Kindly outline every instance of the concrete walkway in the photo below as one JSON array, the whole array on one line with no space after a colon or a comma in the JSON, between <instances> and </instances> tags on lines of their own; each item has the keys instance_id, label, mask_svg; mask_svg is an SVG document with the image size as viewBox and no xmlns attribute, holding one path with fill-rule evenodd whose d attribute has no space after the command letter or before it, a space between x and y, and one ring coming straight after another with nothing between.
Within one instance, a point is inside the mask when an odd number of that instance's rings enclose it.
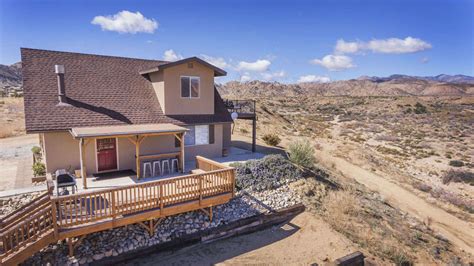
<instances>
[{"instance_id":1,"label":"concrete walkway","mask_svg":"<svg viewBox=\"0 0 474 266\"><path fill-rule=\"evenodd\" d=\"M31 187L31 179L33 175L32 168L32 155L31 148L34 146L38 146L38 135L34 134L32 135L26 135L15 137L0 139L0 191L6 190L28 188L26 187Z\"/></svg>"}]
</instances>

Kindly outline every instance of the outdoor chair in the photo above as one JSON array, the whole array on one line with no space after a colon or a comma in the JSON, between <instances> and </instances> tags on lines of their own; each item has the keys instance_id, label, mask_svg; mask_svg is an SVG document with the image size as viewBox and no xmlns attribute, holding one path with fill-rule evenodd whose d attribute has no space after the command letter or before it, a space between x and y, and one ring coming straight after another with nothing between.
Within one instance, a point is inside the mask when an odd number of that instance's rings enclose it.
<instances>
[{"instance_id":1,"label":"outdoor chair","mask_svg":"<svg viewBox=\"0 0 474 266\"><path fill-rule=\"evenodd\" d=\"M171 169L172 173L178 172L179 168L179 166L178 159L174 158L172 159L171 160Z\"/></svg>"},{"instance_id":2,"label":"outdoor chair","mask_svg":"<svg viewBox=\"0 0 474 266\"><path fill-rule=\"evenodd\" d=\"M169 159L164 159L160 162L162 163L161 167L162 173L163 176L165 173L167 167L168 174L171 174L170 168Z\"/></svg>"},{"instance_id":3,"label":"outdoor chair","mask_svg":"<svg viewBox=\"0 0 474 266\"><path fill-rule=\"evenodd\" d=\"M148 176L152 176L153 175L152 170L152 166L151 162L145 162L143 165L143 177L147 177L147 171L149 174Z\"/></svg>"},{"instance_id":4,"label":"outdoor chair","mask_svg":"<svg viewBox=\"0 0 474 266\"><path fill-rule=\"evenodd\" d=\"M161 162L159 161L154 161L153 164L153 176L155 177L161 175L162 175L161 164Z\"/></svg>"}]
</instances>

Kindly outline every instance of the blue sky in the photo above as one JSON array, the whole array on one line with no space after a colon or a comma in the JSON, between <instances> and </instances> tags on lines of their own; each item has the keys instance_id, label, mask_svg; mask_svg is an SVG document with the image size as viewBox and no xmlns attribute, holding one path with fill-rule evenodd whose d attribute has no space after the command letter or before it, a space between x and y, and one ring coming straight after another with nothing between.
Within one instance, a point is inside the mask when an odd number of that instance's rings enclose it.
<instances>
[{"instance_id":1,"label":"blue sky","mask_svg":"<svg viewBox=\"0 0 474 266\"><path fill-rule=\"evenodd\" d=\"M198 55L228 70L229 75L219 81L259 79L284 82L337 80L355 78L362 75L386 76L393 74L425 75L450 74L474 75L474 1L451 0L441 1L335 1L201 1L199 5L194 1L47 1L1 0L0 5L0 64L11 64L20 60L19 48L23 47L155 59L175 59Z\"/></svg>"}]
</instances>

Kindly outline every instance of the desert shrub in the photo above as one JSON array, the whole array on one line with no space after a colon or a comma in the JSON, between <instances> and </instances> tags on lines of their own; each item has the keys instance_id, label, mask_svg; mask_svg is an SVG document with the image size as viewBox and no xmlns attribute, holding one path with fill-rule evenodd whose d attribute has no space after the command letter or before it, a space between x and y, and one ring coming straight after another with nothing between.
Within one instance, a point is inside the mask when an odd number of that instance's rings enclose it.
<instances>
[{"instance_id":1,"label":"desert shrub","mask_svg":"<svg viewBox=\"0 0 474 266\"><path fill-rule=\"evenodd\" d=\"M267 145L276 146L281 142L281 139L275 134L265 134L262 138Z\"/></svg>"},{"instance_id":2,"label":"desert shrub","mask_svg":"<svg viewBox=\"0 0 474 266\"><path fill-rule=\"evenodd\" d=\"M430 193L433 197L452 204L471 213L474 213L474 200L466 199L462 198L461 196L457 195L454 193L443 189L439 187L436 187L430 191Z\"/></svg>"},{"instance_id":3,"label":"desert shrub","mask_svg":"<svg viewBox=\"0 0 474 266\"><path fill-rule=\"evenodd\" d=\"M250 160L244 163L232 164L236 169L237 176L236 179L236 185L240 188L255 191L260 191L278 188L282 185L296 180L300 178L302 174L298 168L289 161L280 155L268 155L261 159L257 160Z\"/></svg>"},{"instance_id":4,"label":"desert shrub","mask_svg":"<svg viewBox=\"0 0 474 266\"><path fill-rule=\"evenodd\" d=\"M31 150L33 154L38 155L42 154L41 153L41 148L37 146L33 146Z\"/></svg>"},{"instance_id":5,"label":"desert shrub","mask_svg":"<svg viewBox=\"0 0 474 266\"><path fill-rule=\"evenodd\" d=\"M466 171L458 170L451 169L445 173L442 177L442 180L443 184L448 184L451 182L462 182L467 183L471 185L474 185L474 173L469 171Z\"/></svg>"},{"instance_id":6,"label":"desert shrub","mask_svg":"<svg viewBox=\"0 0 474 266\"><path fill-rule=\"evenodd\" d=\"M415 188L424 192L428 192L432 190L432 187L429 185L425 183L419 182L415 183L414 183L413 187L414 185Z\"/></svg>"},{"instance_id":7,"label":"desert shrub","mask_svg":"<svg viewBox=\"0 0 474 266\"><path fill-rule=\"evenodd\" d=\"M312 168L313 167L316 160L314 155L315 151L314 149L308 141L305 142L301 140L297 140L299 141L294 141L290 143L288 151L289 151L289 159L294 163L300 166L308 168Z\"/></svg>"},{"instance_id":8,"label":"desert shrub","mask_svg":"<svg viewBox=\"0 0 474 266\"><path fill-rule=\"evenodd\" d=\"M422 105L421 103L417 102L415 105L414 113L416 114L420 114L427 113L427 109L426 106Z\"/></svg>"},{"instance_id":9,"label":"desert shrub","mask_svg":"<svg viewBox=\"0 0 474 266\"><path fill-rule=\"evenodd\" d=\"M241 133L246 134L250 131L246 130L248 129L242 128L240 130Z\"/></svg>"},{"instance_id":10,"label":"desert shrub","mask_svg":"<svg viewBox=\"0 0 474 266\"><path fill-rule=\"evenodd\" d=\"M35 162L32 167L34 176L42 176L46 174L45 168L45 164L40 162Z\"/></svg>"},{"instance_id":11,"label":"desert shrub","mask_svg":"<svg viewBox=\"0 0 474 266\"><path fill-rule=\"evenodd\" d=\"M464 166L464 162L459 160L451 160L449 163L450 166L456 167L460 167Z\"/></svg>"}]
</instances>

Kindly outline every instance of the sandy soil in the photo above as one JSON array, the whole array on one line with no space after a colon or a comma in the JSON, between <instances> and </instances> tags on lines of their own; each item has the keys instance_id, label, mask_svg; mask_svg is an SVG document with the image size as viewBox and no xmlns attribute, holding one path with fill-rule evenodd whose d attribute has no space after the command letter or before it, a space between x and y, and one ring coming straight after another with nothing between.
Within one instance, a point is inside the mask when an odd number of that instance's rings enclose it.
<instances>
[{"instance_id":1,"label":"sandy soil","mask_svg":"<svg viewBox=\"0 0 474 266\"><path fill-rule=\"evenodd\" d=\"M38 136L34 134L32 135L26 135L15 137L0 139L0 191L19 188L30 187L31 185L31 178L33 175L32 168L32 157L31 148L38 145Z\"/></svg>"},{"instance_id":2,"label":"sandy soil","mask_svg":"<svg viewBox=\"0 0 474 266\"><path fill-rule=\"evenodd\" d=\"M285 224L251 234L204 244L200 244L173 252L160 253L130 261L125 265L154 265L158 263L164 265L246 265L250 264L277 265L308 265L314 263L323 264L358 250L353 243L342 235L332 230L328 224L312 214L304 212Z\"/></svg>"}]
</instances>

